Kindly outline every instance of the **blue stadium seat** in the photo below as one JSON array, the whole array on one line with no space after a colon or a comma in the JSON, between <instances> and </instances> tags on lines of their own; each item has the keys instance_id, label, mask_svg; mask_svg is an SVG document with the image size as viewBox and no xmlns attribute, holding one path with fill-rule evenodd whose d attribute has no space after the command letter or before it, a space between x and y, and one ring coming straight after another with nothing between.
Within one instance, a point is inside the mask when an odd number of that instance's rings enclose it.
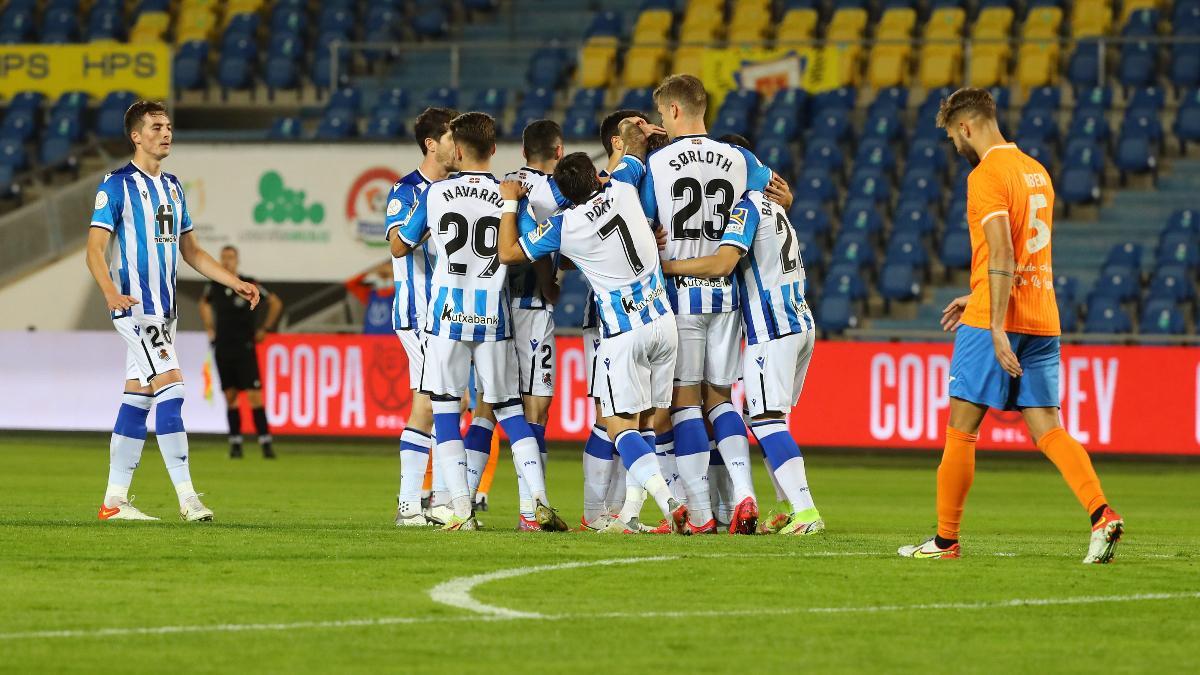
<instances>
[{"instance_id":1,"label":"blue stadium seat","mask_svg":"<svg viewBox=\"0 0 1200 675\"><path fill-rule=\"evenodd\" d=\"M834 266L830 268L822 284L823 298L827 299L831 296L843 296L855 301L865 299L868 294L867 285L861 274L859 267L854 263L838 265L835 260Z\"/></svg>"},{"instance_id":2,"label":"blue stadium seat","mask_svg":"<svg viewBox=\"0 0 1200 675\"><path fill-rule=\"evenodd\" d=\"M1161 112L1165 105L1166 93L1164 89L1155 86L1139 87L1133 91L1130 98L1127 103L1127 110L1151 110L1155 112Z\"/></svg>"},{"instance_id":3,"label":"blue stadium seat","mask_svg":"<svg viewBox=\"0 0 1200 675\"><path fill-rule=\"evenodd\" d=\"M57 168L64 165L72 165L76 162L73 153L73 144L71 139L65 136L53 135L42 140L39 149L39 162L45 168Z\"/></svg>"},{"instance_id":4,"label":"blue stadium seat","mask_svg":"<svg viewBox=\"0 0 1200 675\"><path fill-rule=\"evenodd\" d=\"M907 232L914 232L922 236L932 234L936 229L936 222L927 205L915 204L910 206L907 202L899 206L893 219L894 233Z\"/></svg>"},{"instance_id":5,"label":"blue stadium seat","mask_svg":"<svg viewBox=\"0 0 1200 675\"><path fill-rule=\"evenodd\" d=\"M854 109L857 93L853 87L841 87L836 89L825 91L812 96L812 109L818 113L828 111L849 111Z\"/></svg>"},{"instance_id":6,"label":"blue stadium seat","mask_svg":"<svg viewBox=\"0 0 1200 675\"><path fill-rule=\"evenodd\" d=\"M531 86L552 89L557 89L564 81L571 64L570 60L563 49L555 47L537 49L530 59L527 75L527 80Z\"/></svg>"},{"instance_id":7,"label":"blue stadium seat","mask_svg":"<svg viewBox=\"0 0 1200 675\"><path fill-rule=\"evenodd\" d=\"M315 140L330 141L347 139L356 135L356 130L352 121L348 122L345 117L338 115L327 115L321 121L316 131Z\"/></svg>"},{"instance_id":8,"label":"blue stadium seat","mask_svg":"<svg viewBox=\"0 0 1200 675\"><path fill-rule=\"evenodd\" d=\"M866 137L860 142L856 151L854 166L856 170L870 168L889 174L895 169L896 163L895 155L888 140L880 137Z\"/></svg>"},{"instance_id":9,"label":"blue stadium seat","mask_svg":"<svg viewBox=\"0 0 1200 675\"><path fill-rule=\"evenodd\" d=\"M906 172L901 182L900 191L901 198L906 201L920 201L927 204L940 201L942 194L942 186L936 175L929 171L916 168Z\"/></svg>"},{"instance_id":10,"label":"blue stadium seat","mask_svg":"<svg viewBox=\"0 0 1200 675\"><path fill-rule=\"evenodd\" d=\"M1195 286L1188 274L1187 268L1181 265L1167 265L1156 269L1147 294L1147 299L1168 299L1174 303L1187 302L1194 302L1196 298Z\"/></svg>"},{"instance_id":11,"label":"blue stadium seat","mask_svg":"<svg viewBox=\"0 0 1200 675\"><path fill-rule=\"evenodd\" d=\"M947 165L946 151L944 143L927 139L913 140L907 154L906 167L914 169L923 169L930 168L940 176L944 175Z\"/></svg>"},{"instance_id":12,"label":"blue stadium seat","mask_svg":"<svg viewBox=\"0 0 1200 675\"><path fill-rule=\"evenodd\" d=\"M436 6L429 6L417 12L410 23L415 34L420 37L435 38L445 36L449 30L449 16L444 8Z\"/></svg>"},{"instance_id":13,"label":"blue stadium seat","mask_svg":"<svg viewBox=\"0 0 1200 675\"><path fill-rule=\"evenodd\" d=\"M1114 265L1105 267L1098 278L1088 298L1099 297L1113 298L1119 302L1129 302L1137 299L1140 288L1140 284L1137 271L1133 268Z\"/></svg>"},{"instance_id":14,"label":"blue stadium seat","mask_svg":"<svg viewBox=\"0 0 1200 675\"><path fill-rule=\"evenodd\" d=\"M821 203L814 201L807 201L795 200L787 215L797 231L811 233L815 236L826 236L831 230L831 220Z\"/></svg>"},{"instance_id":15,"label":"blue stadium seat","mask_svg":"<svg viewBox=\"0 0 1200 675\"><path fill-rule=\"evenodd\" d=\"M1179 141L1181 154L1187 154L1187 143L1200 141L1200 87L1190 91L1181 104L1177 112L1172 129Z\"/></svg>"},{"instance_id":16,"label":"blue stadium seat","mask_svg":"<svg viewBox=\"0 0 1200 675\"><path fill-rule=\"evenodd\" d=\"M501 116L507 104L509 94L508 90L499 88L489 88L478 91L474 97L470 109L487 113L495 117Z\"/></svg>"},{"instance_id":17,"label":"blue stadium seat","mask_svg":"<svg viewBox=\"0 0 1200 675\"><path fill-rule=\"evenodd\" d=\"M1025 109L1032 109L1054 111L1061 107L1061 101L1062 97L1060 88L1049 86L1031 88L1025 103Z\"/></svg>"},{"instance_id":18,"label":"blue stadium seat","mask_svg":"<svg viewBox=\"0 0 1200 675\"><path fill-rule=\"evenodd\" d=\"M1132 325L1129 317L1119 303L1111 298L1101 297L1094 297L1089 299L1084 329L1085 333L1128 333L1132 331Z\"/></svg>"},{"instance_id":19,"label":"blue stadium seat","mask_svg":"<svg viewBox=\"0 0 1200 675\"><path fill-rule=\"evenodd\" d=\"M790 183L794 167L794 162L789 144L780 140L770 139L763 139L756 148L756 154L759 160Z\"/></svg>"},{"instance_id":20,"label":"blue stadium seat","mask_svg":"<svg viewBox=\"0 0 1200 675\"><path fill-rule=\"evenodd\" d=\"M777 110L773 109L763 115L757 136L761 139L770 138L791 141L795 140L799 133L800 125L796 116L790 112L782 109Z\"/></svg>"},{"instance_id":21,"label":"blue stadium seat","mask_svg":"<svg viewBox=\"0 0 1200 675\"><path fill-rule=\"evenodd\" d=\"M292 117L287 116L278 118L273 122L268 134L268 140L299 140L301 136L302 128L301 120L297 117Z\"/></svg>"},{"instance_id":22,"label":"blue stadium seat","mask_svg":"<svg viewBox=\"0 0 1200 675\"><path fill-rule=\"evenodd\" d=\"M858 202L852 202L847 204L842 216L842 225L839 234L839 240L852 235L875 236L883 230L883 221L878 211L870 203Z\"/></svg>"},{"instance_id":23,"label":"blue stadium seat","mask_svg":"<svg viewBox=\"0 0 1200 675\"><path fill-rule=\"evenodd\" d=\"M241 90L248 89L253 84L251 65L247 58L231 54L223 54L218 64L217 83L225 90Z\"/></svg>"},{"instance_id":24,"label":"blue stadium seat","mask_svg":"<svg viewBox=\"0 0 1200 675\"><path fill-rule=\"evenodd\" d=\"M125 23L119 10L110 10L102 9L98 3L93 8L89 15L87 33L88 39L92 41L103 40L110 40L119 41L125 39Z\"/></svg>"},{"instance_id":25,"label":"blue stadium seat","mask_svg":"<svg viewBox=\"0 0 1200 675\"><path fill-rule=\"evenodd\" d=\"M728 134L735 134L747 137L751 136L750 131L750 122L748 114L744 111L739 110L721 111L713 125L711 132L712 137L719 137ZM764 140L778 141L786 143L786 139L779 139L773 138Z\"/></svg>"},{"instance_id":26,"label":"blue stadium seat","mask_svg":"<svg viewBox=\"0 0 1200 675\"><path fill-rule=\"evenodd\" d=\"M1174 211L1168 219L1164 232L1186 232L1200 240L1200 209L1194 208L1186 208Z\"/></svg>"},{"instance_id":27,"label":"blue stadium seat","mask_svg":"<svg viewBox=\"0 0 1200 675\"><path fill-rule=\"evenodd\" d=\"M1177 88L1188 88L1200 85L1200 53L1195 49L1195 45L1177 44L1172 47L1170 63L1168 70L1168 80Z\"/></svg>"},{"instance_id":28,"label":"blue stadium seat","mask_svg":"<svg viewBox=\"0 0 1200 675\"><path fill-rule=\"evenodd\" d=\"M1155 9L1139 9L1132 12L1121 31L1122 37L1151 37L1157 35L1161 17L1160 13Z\"/></svg>"},{"instance_id":29,"label":"blue stadium seat","mask_svg":"<svg viewBox=\"0 0 1200 675\"><path fill-rule=\"evenodd\" d=\"M1056 275L1054 282L1054 289L1056 296L1072 303L1077 303L1079 298L1078 293L1079 281L1074 277L1063 275Z\"/></svg>"},{"instance_id":30,"label":"blue stadium seat","mask_svg":"<svg viewBox=\"0 0 1200 675\"><path fill-rule=\"evenodd\" d=\"M457 108L459 100L459 90L448 87L440 87L428 91L425 95L425 102L427 106L438 107Z\"/></svg>"},{"instance_id":31,"label":"blue stadium seat","mask_svg":"<svg viewBox=\"0 0 1200 675\"><path fill-rule=\"evenodd\" d=\"M740 110L748 113L754 111L757 107L759 100L759 95L757 91L742 89L735 89L727 94L721 105L720 110L725 111Z\"/></svg>"},{"instance_id":32,"label":"blue stadium seat","mask_svg":"<svg viewBox=\"0 0 1200 675\"><path fill-rule=\"evenodd\" d=\"M1104 267L1114 266L1119 266L1134 270L1140 269L1142 256L1142 246L1135 242L1129 241L1123 243L1117 244L1112 247L1106 257L1104 263Z\"/></svg>"},{"instance_id":33,"label":"blue stadium seat","mask_svg":"<svg viewBox=\"0 0 1200 675\"><path fill-rule=\"evenodd\" d=\"M1080 111L1072 119L1068 136L1073 141L1087 139L1099 142L1106 141L1109 137L1110 130L1107 122L1102 114Z\"/></svg>"},{"instance_id":34,"label":"blue stadium seat","mask_svg":"<svg viewBox=\"0 0 1200 675\"><path fill-rule=\"evenodd\" d=\"M842 142L849 139L852 131L850 118L846 110L838 109L829 109L817 113L812 125L808 131L809 137L813 139L820 138L836 143Z\"/></svg>"},{"instance_id":35,"label":"blue stadium seat","mask_svg":"<svg viewBox=\"0 0 1200 675\"><path fill-rule=\"evenodd\" d=\"M1059 314L1060 322L1060 330L1064 333L1073 333L1077 331L1078 327L1078 310L1075 304L1062 298L1056 298L1056 302Z\"/></svg>"},{"instance_id":36,"label":"blue stadium seat","mask_svg":"<svg viewBox=\"0 0 1200 675\"><path fill-rule=\"evenodd\" d=\"M254 13L239 13L228 17L223 36L223 42L229 39L230 36L234 36L245 37L249 39L254 39L258 30L260 22L260 18L258 14Z\"/></svg>"},{"instance_id":37,"label":"blue stadium seat","mask_svg":"<svg viewBox=\"0 0 1200 675\"><path fill-rule=\"evenodd\" d=\"M868 108L868 116L884 110L890 110L900 112L906 110L910 90L906 87L891 87L881 89L876 92L876 96Z\"/></svg>"},{"instance_id":38,"label":"blue stadium seat","mask_svg":"<svg viewBox=\"0 0 1200 675\"><path fill-rule=\"evenodd\" d=\"M563 123L563 132L567 139L574 140L594 139L598 131L598 126L595 114L589 111L572 109L568 112Z\"/></svg>"},{"instance_id":39,"label":"blue stadium seat","mask_svg":"<svg viewBox=\"0 0 1200 675\"><path fill-rule=\"evenodd\" d=\"M1085 168L1067 168L1063 173L1060 180L1061 186L1059 193L1065 205L1076 205L1097 203L1101 194L1098 175L1094 172Z\"/></svg>"},{"instance_id":40,"label":"blue stadium seat","mask_svg":"<svg viewBox=\"0 0 1200 675\"><path fill-rule=\"evenodd\" d=\"M135 18L144 12L169 12L171 3L170 0L143 0L138 3L134 13Z\"/></svg>"},{"instance_id":41,"label":"blue stadium seat","mask_svg":"<svg viewBox=\"0 0 1200 675\"><path fill-rule=\"evenodd\" d=\"M880 294L886 301L905 301L917 299L920 294L920 285L913 267L907 264L889 262L884 265L880 274L879 289Z\"/></svg>"},{"instance_id":42,"label":"blue stadium seat","mask_svg":"<svg viewBox=\"0 0 1200 675\"><path fill-rule=\"evenodd\" d=\"M612 11L601 11L594 14L592 20L585 33L585 37L604 36L620 37L623 29L621 16L618 12Z\"/></svg>"},{"instance_id":43,"label":"blue stadium seat","mask_svg":"<svg viewBox=\"0 0 1200 675\"><path fill-rule=\"evenodd\" d=\"M267 59L263 76L264 82L271 91L278 90L288 90L295 89L299 84L299 70L297 62L292 58L281 56L272 56Z\"/></svg>"},{"instance_id":44,"label":"blue stadium seat","mask_svg":"<svg viewBox=\"0 0 1200 675\"><path fill-rule=\"evenodd\" d=\"M804 164L806 168L820 167L832 172L840 172L844 164L844 156L837 142L823 136L816 136L805 145Z\"/></svg>"},{"instance_id":45,"label":"blue stadium seat","mask_svg":"<svg viewBox=\"0 0 1200 675\"><path fill-rule=\"evenodd\" d=\"M646 111L650 111L654 110L654 106L652 93L652 89L648 88L641 89L629 89L623 96L618 106L619 109L632 109Z\"/></svg>"},{"instance_id":46,"label":"blue stadium seat","mask_svg":"<svg viewBox=\"0 0 1200 675\"><path fill-rule=\"evenodd\" d=\"M308 26L308 15L306 11L286 7L279 4L273 12L270 19L270 29L272 34L286 32L297 34L305 32Z\"/></svg>"},{"instance_id":47,"label":"blue stadium seat","mask_svg":"<svg viewBox=\"0 0 1200 675\"><path fill-rule=\"evenodd\" d=\"M949 269L965 269L969 267L971 260L971 248L969 232L962 229L952 229L947 231L943 238L939 253L939 257L943 265Z\"/></svg>"},{"instance_id":48,"label":"blue stadium seat","mask_svg":"<svg viewBox=\"0 0 1200 675\"><path fill-rule=\"evenodd\" d=\"M1155 300L1147 303L1143 311L1138 331L1145 334L1172 335L1183 335L1186 330L1183 314L1177 306L1169 300Z\"/></svg>"},{"instance_id":49,"label":"blue stadium seat","mask_svg":"<svg viewBox=\"0 0 1200 675\"><path fill-rule=\"evenodd\" d=\"M896 229L888 242L885 258L886 264L899 263L922 269L928 268L929 260L929 255L921 235L917 230L902 230Z\"/></svg>"},{"instance_id":50,"label":"blue stadium seat","mask_svg":"<svg viewBox=\"0 0 1200 675\"><path fill-rule=\"evenodd\" d=\"M41 34L41 42L47 44L61 44L75 42L78 36L78 19L76 13L67 9L53 9L45 12L43 16Z\"/></svg>"},{"instance_id":51,"label":"blue stadium seat","mask_svg":"<svg viewBox=\"0 0 1200 675\"><path fill-rule=\"evenodd\" d=\"M796 238L797 251L807 274L815 278L825 270L825 261L824 248L818 240L818 236L814 232L806 231L797 231Z\"/></svg>"},{"instance_id":52,"label":"blue stadium seat","mask_svg":"<svg viewBox=\"0 0 1200 675\"><path fill-rule=\"evenodd\" d=\"M1095 86L1100 82L1100 54L1095 40L1080 40L1068 61L1066 76L1068 81L1076 88Z\"/></svg>"},{"instance_id":53,"label":"blue stadium seat","mask_svg":"<svg viewBox=\"0 0 1200 675\"><path fill-rule=\"evenodd\" d=\"M27 164L27 157L23 142L18 138L0 138L0 165L8 166L14 171L20 171L26 168Z\"/></svg>"},{"instance_id":54,"label":"blue stadium seat","mask_svg":"<svg viewBox=\"0 0 1200 675\"><path fill-rule=\"evenodd\" d=\"M580 89L576 91L573 97L571 105L571 110L585 111L593 115L598 112L603 103L605 94L605 90L601 88L593 88L591 89Z\"/></svg>"},{"instance_id":55,"label":"blue stadium seat","mask_svg":"<svg viewBox=\"0 0 1200 675\"><path fill-rule=\"evenodd\" d=\"M1057 141L1059 137L1059 130L1053 113L1048 109L1027 107L1023 112L1019 121L1016 134L1018 138L1027 139L1035 139L1041 141Z\"/></svg>"},{"instance_id":56,"label":"blue stadium seat","mask_svg":"<svg viewBox=\"0 0 1200 675\"><path fill-rule=\"evenodd\" d=\"M1171 232L1163 234L1156 252L1156 265L1160 266L1173 265L1180 265L1192 270L1200 268L1200 250L1192 236L1184 232Z\"/></svg>"},{"instance_id":57,"label":"blue stadium seat","mask_svg":"<svg viewBox=\"0 0 1200 675\"><path fill-rule=\"evenodd\" d=\"M322 8L317 21L317 31L323 33L336 33L349 34L354 28L356 19L353 12L345 8L332 5L327 5Z\"/></svg>"},{"instance_id":58,"label":"blue stadium seat","mask_svg":"<svg viewBox=\"0 0 1200 675\"><path fill-rule=\"evenodd\" d=\"M135 101L137 96L131 92L112 92L105 97L101 103L97 112L96 125L95 129L98 136L102 138L124 138L124 114Z\"/></svg>"},{"instance_id":59,"label":"blue stadium seat","mask_svg":"<svg viewBox=\"0 0 1200 675\"><path fill-rule=\"evenodd\" d=\"M1121 59L1118 69L1118 79L1123 86L1130 87L1140 87L1152 84L1157 71L1157 46L1147 42L1137 42L1127 44L1121 48Z\"/></svg>"},{"instance_id":60,"label":"blue stadium seat","mask_svg":"<svg viewBox=\"0 0 1200 675\"><path fill-rule=\"evenodd\" d=\"M848 231L843 229L834 244L831 260L831 265L835 266L842 265L851 265L860 268L874 265L876 260L875 250L868 237L867 231Z\"/></svg>"},{"instance_id":61,"label":"blue stadium seat","mask_svg":"<svg viewBox=\"0 0 1200 675\"><path fill-rule=\"evenodd\" d=\"M1119 132L1122 137L1136 136L1146 138L1156 143L1160 142L1163 137L1163 129L1157 113L1151 109L1131 109L1126 112Z\"/></svg>"},{"instance_id":62,"label":"blue stadium seat","mask_svg":"<svg viewBox=\"0 0 1200 675\"><path fill-rule=\"evenodd\" d=\"M1112 107L1113 93L1110 88L1103 86L1089 86L1076 91L1075 110L1075 115L1086 114L1100 116Z\"/></svg>"},{"instance_id":63,"label":"blue stadium seat","mask_svg":"<svg viewBox=\"0 0 1200 675\"><path fill-rule=\"evenodd\" d=\"M1152 146L1152 142L1148 137L1135 136L1124 136L1119 139L1114 154L1114 163L1119 172L1123 185L1128 174L1157 173L1157 160Z\"/></svg>"},{"instance_id":64,"label":"blue stadium seat","mask_svg":"<svg viewBox=\"0 0 1200 675\"><path fill-rule=\"evenodd\" d=\"M389 115L374 115L369 119L364 136L369 139L376 140L392 140L401 137L405 131L403 122L400 117Z\"/></svg>"},{"instance_id":65,"label":"blue stadium seat","mask_svg":"<svg viewBox=\"0 0 1200 675\"><path fill-rule=\"evenodd\" d=\"M233 34L222 40L220 57L237 57L248 60L256 59L258 51L258 46L256 40L252 37L239 34Z\"/></svg>"},{"instance_id":66,"label":"blue stadium seat","mask_svg":"<svg viewBox=\"0 0 1200 675\"><path fill-rule=\"evenodd\" d=\"M0 136L7 138L14 138L24 142L32 138L36 130L35 112L31 111L10 109L0 127Z\"/></svg>"},{"instance_id":67,"label":"blue stadium seat","mask_svg":"<svg viewBox=\"0 0 1200 675\"><path fill-rule=\"evenodd\" d=\"M1020 149L1033 159L1037 161L1048 170L1053 166L1054 154L1049 144L1041 140L1033 140L1018 137L1017 144Z\"/></svg>"},{"instance_id":68,"label":"blue stadium seat","mask_svg":"<svg viewBox=\"0 0 1200 675\"><path fill-rule=\"evenodd\" d=\"M197 40L187 42L179 46L176 52L173 63L173 72L174 86L181 90L194 90L203 89L207 84L207 78L205 67L209 46L206 41Z\"/></svg>"},{"instance_id":69,"label":"blue stadium seat","mask_svg":"<svg viewBox=\"0 0 1200 675\"><path fill-rule=\"evenodd\" d=\"M890 199L891 191L890 183L882 172L870 167L860 169L856 166L854 174L851 178L847 191L846 198L848 202L864 200L876 203L886 202Z\"/></svg>"},{"instance_id":70,"label":"blue stadium seat","mask_svg":"<svg viewBox=\"0 0 1200 675\"><path fill-rule=\"evenodd\" d=\"M871 115L866 122L862 130L862 135L867 138L876 138L891 142L896 140L901 134L904 126L900 118L899 110L882 110Z\"/></svg>"},{"instance_id":71,"label":"blue stadium seat","mask_svg":"<svg viewBox=\"0 0 1200 675\"><path fill-rule=\"evenodd\" d=\"M1195 35L1200 34L1200 1L1194 0L1181 0L1174 3L1174 9L1172 15L1171 22L1175 35Z\"/></svg>"},{"instance_id":72,"label":"blue stadium seat","mask_svg":"<svg viewBox=\"0 0 1200 675\"><path fill-rule=\"evenodd\" d=\"M806 125L809 99L809 95L805 90L796 88L780 89L771 100L764 112L764 116L784 116L792 118L799 129Z\"/></svg>"},{"instance_id":73,"label":"blue stadium seat","mask_svg":"<svg viewBox=\"0 0 1200 675\"><path fill-rule=\"evenodd\" d=\"M550 88L539 87L525 91L522 98L520 109L525 110L539 110L546 111L554 105L555 95L555 91Z\"/></svg>"},{"instance_id":74,"label":"blue stadium seat","mask_svg":"<svg viewBox=\"0 0 1200 675\"><path fill-rule=\"evenodd\" d=\"M1084 168L1096 173L1103 171L1105 163L1104 153L1098 143L1093 140L1087 138L1074 140L1068 145L1065 156L1065 167Z\"/></svg>"},{"instance_id":75,"label":"blue stadium seat","mask_svg":"<svg viewBox=\"0 0 1200 675\"><path fill-rule=\"evenodd\" d=\"M38 92L26 91L28 92L21 92L12 97L8 106L8 111L20 110L35 113L41 108L45 101L45 96Z\"/></svg>"},{"instance_id":76,"label":"blue stadium seat","mask_svg":"<svg viewBox=\"0 0 1200 675\"><path fill-rule=\"evenodd\" d=\"M815 319L819 328L824 331L835 334L841 333L857 325L857 319L854 313L853 302L847 295L835 294L826 291L823 296L819 305Z\"/></svg>"}]
</instances>

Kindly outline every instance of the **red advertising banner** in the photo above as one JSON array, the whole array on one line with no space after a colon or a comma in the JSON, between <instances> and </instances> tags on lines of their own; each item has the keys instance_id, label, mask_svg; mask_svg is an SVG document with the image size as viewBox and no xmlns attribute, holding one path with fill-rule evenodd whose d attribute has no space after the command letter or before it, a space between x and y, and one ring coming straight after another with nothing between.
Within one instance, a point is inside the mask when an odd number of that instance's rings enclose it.
<instances>
[{"instance_id":1,"label":"red advertising banner","mask_svg":"<svg viewBox=\"0 0 1200 675\"><path fill-rule=\"evenodd\" d=\"M940 448L948 414L948 376L951 351L950 343L870 343L818 342L804 392L789 424L801 445L900 448ZM1065 428L1093 452L1200 454L1200 349L1165 347L1101 347L1064 346L1059 389ZM259 349L268 415L277 434L397 436L404 425L410 403L406 354L393 336L273 335ZM586 395L584 351L580 337L558 339L556 397L550 413L547 437L553 440L584 440L594 420L594 407ZM980 432L980 449L1033 449L1018 413L990 412Z\"/></svg>"}]
</instances>

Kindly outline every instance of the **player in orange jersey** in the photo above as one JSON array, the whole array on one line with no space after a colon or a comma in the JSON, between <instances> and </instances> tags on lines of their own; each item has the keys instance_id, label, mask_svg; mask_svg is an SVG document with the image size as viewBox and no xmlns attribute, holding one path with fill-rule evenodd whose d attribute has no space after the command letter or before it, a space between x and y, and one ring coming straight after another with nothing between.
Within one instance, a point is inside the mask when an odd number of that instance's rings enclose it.
<instances>
[{"instance_id":1,"label":"player in orange jersey","mask_svg":"<svg viewBox=\"0 0 1200 675\"><path fill-rule=\"evenodd\" d=\"M995 103L987 89L963 88L941 102L937 120L959 152L975 166L968 177L967 215L972 248L971 293L951 301L942 314L943 330L957 331L949 376L950 414L943 457L937 473L937 534L921 544L899 548L900 556L916 558L960 558L959 527L966 497L973 480L976 435L988 408L1020 411L1038 448L1054 463L1092 519L1092 535L1084 563L1109 563L1125 524L1109 506L1086 450L1061 427L1059 411L1060 325L1053 287L1050 238L1055 191L1043 166L1004 139L997 125Z\"/></svg>"}]
</instances>

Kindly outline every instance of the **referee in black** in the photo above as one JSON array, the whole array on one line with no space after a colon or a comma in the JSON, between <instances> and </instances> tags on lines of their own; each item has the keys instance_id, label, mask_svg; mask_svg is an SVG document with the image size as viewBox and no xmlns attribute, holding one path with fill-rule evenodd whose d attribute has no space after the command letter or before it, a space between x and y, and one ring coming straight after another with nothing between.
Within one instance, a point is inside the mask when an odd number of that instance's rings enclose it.
<instances>
[{"instance_id":1,"label":"referee in black","mask_svg":"<svg viewBox=\"0 0 1200 675\"><path fill-rule=\"evenodd\" d=\"M221 285L208 283L198 306L213 350L219 378L226 398L229 429L230 457L237 460L243 457L241 427L241 416L237 398L239 392L246 392L263 457L267 459L275 459L269 426L263 402L262 389L255 345L262 341L267 333L276 327L283 309L283 302L248 276L245 280L258 286L266 308L266 317L259 328L258 317L245 300ZM220 263L232 273L237 273L239 262L238 250L233 245L226 245L220 252Z\"/></svg>"}]
</instances>

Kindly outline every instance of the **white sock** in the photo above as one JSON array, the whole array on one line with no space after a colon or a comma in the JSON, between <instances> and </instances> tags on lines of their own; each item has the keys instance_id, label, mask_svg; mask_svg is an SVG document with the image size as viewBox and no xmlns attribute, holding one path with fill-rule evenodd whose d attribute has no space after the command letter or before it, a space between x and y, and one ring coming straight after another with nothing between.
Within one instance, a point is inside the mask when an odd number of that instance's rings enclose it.
<instances>
[{"instance_id":1,"label":"white sock","mask_svg":"<svg viewBox=\"0 0 1200 675\"><path fill-rule=\"evenodd\" d=\"M735 506L747 497L756 497L752 479L749 448L745 425L741 416L737 414L732 405L726 402L716 406L708 412L708 418L713 428L713 433L733 485L733 501Z\"/></svg>"},{"instance_id":2,"label":"white sock","mask_svg":"<svg viewBox=\"0 0 1200 675\"><path fill-rule=\"evenodd\" d=\"M632 473L626 471L624 483L625 487L625 499L619 513L619 519L624 522L628 522L631 518L640 516L644 503L648 496L647 492L636 480Z\"/></svg>"},{"instance_id":3,"label":"white sock","mask_svg":"<svg viewBox=\"0 0 1200 675\"><path fill-rule=\"evenodd\" d=\"M171 384L156 392L154 399L156 406L156 439L169 475L176 488L181 505L186 499L197 496L192 486L188 461L188 439L183 426L181 410L184 398L184 384L180 382Z\"/></svg>"},{"instance_id":4,"label":"white sock","mask_svg":"<svg viewBox=\"0 0 1200 675\"><path fill-rule=\"evenodd\" d=\"M783 487L793 512L801 512L815 507L806 476L804 457L797 457L788 460L773 473L782 488Z\"/></svg>"},{"instance_id":5,"label":"white sock","mask_svg":"<svg viewBox=\"0 0 1200 675\"><path fill-rule=\"evenodd\" d=\"M514 468L516 472L519 500L519 512L525 519L529 520L534 518L535 503L532 495L516 461L514 456Z\"/></svg>"},{"instance_id":6,"label":"white sock","mask_svg":"<svg viewBox=\"0 0 1200 675\"><path fill-rule=\"evenodd\" d=\"M459 426L461 415L459 400L437 400L432 403L437 431L437 443L434 457L442 471L451 506L457 517L466 518L471 515L472 507L467 476L467 462L466 453Z\"/></svg>"},{"instance_id":7,"label":"white sock","mask_svg":"<svg viewBox=\"0 0 1200 675\"><path fill-rule=\"evenodd\" d=\"M656 436L654 446L661 473L675 499L681 503L687 503L687 495L678 470L677 460L675 452L673 432L669 431L664 434Z\"/></svg>"},{"instance_id":8,"label":"white sock","mask_svg":"<svg viewBox=\"0 0 1200 675\"><path fill-rule=\"evenodd\" d=\"M690 521L695 525L703 525L712 519L712 510L710 502L708 471L709 465L709 440L700 407L683 407L675 410L672 414L675 442L675 459L680 477L686 494Z\"/></svg>"},{"instance_id":9,"label":"white sock","mask_svg":"<svg viewBox=\"0 0 1200 675\"><path fill-rule=\"evenodd\" d=\"M400 447L400 459L401 469L399 499L399 508L403 516L410 516L421 512L421 488L430 458L429 451L433 440L427 435L415 429L405 429L401 436Z\"/></svg>"},{"instance_id":10,"label":"white sock","mask_svg":"<svg viewBox=\"0 0 1200 675\"><path fill-rule=\"evenodd\" d=\"M437 440L435 435L432 439L430 458L432 474L430 497L430 507L446 505L449 503L450 499L449 493L444 480L443 471L437 458Z\"/></svg>"},{"instance_id":11,"label":"white sock","mask_svg":"<svg viewBox=\"0 0 1200 675\"><path fill-rule=\"evenodd\" d=\"M139 464L147 432L146 421L153 403L153 396L131 393L125 393L122 398L122 402L110 441L110 463L108 481L104 503L110 507L121 501L127 501L129 488L135 470Z\"/></svg>"},{"instance_id":12,"label":"white sock","mask_svg":"<svg viewBox=\"0 0 1200 675\"><path fill-rule=\"evenodd\" d=\"M546 506L550 506L546 490L544 473L541 454L537 441L528 423L524 418L523 406L518 402L493 409L498 422L504 430L509 439L515 465L526 483L530 497Z\"/></svg>"},{"instance_id":13,"label":"white sock","mask_svg":"<svg viewBox=\"0 0 1200 675\"><path fill-rule=\"evenodd\" d=\"M585 451L582 460L584 482L583 487L583 519L589 523L594 523L602 514L606 513L606 497L610 486L609 482L613 473L613 465L620 462L614 462L609 452L609 457L603 459Z\"/></svg>"},{"instance_id":14,"label":"white sock","mask_svg":"<svg viewBox=\"0 0 1200 675\"><path fill-rule=\"evenodd\" d=\"M607 489L605 500L606 508L609 513L616 513L621 509L625 496L626 472L622 463L618 457L614 457L614 460L610 462L611 468L611 472L606 483Z\"/></svg>"},{"instance_id":15,"label":"white sock","mask_svg":"<svg viewBox=\"0 0 1200 675\"><path fill-rule=\"evenodd\" d=\"M651 453L638 458L628 469L628 472L646 491L655 500L665 517L670 517L671 509L668 501L673 498L659 470L655 457Z\"/></svg>"}]
</instances>

